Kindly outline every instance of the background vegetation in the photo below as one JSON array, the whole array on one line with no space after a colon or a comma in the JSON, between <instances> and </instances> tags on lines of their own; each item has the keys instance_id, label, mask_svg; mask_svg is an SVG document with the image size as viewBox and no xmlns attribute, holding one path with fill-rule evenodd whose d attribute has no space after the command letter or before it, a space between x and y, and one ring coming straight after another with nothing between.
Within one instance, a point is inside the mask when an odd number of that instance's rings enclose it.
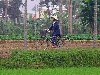
<instances>
[{"instance_id":1,"label":"background vegetation","mask_svg":"<svg viewBox=\"0 0 100 75\"><path fill-rule=\"evenodd\" d=\"M72 0L72 4L73 8L71 9L73 9L72 13L73 19L72 17L73 21L73 25L72 27L73 31L73 34L93 34L93 28L94 30L93 26L94 20L93 21L94 17L94 0ZM5 14L3 13L1 18L0 21L0 34L4 34L2 35L9 34L19 34L23 35L23 31L24 31L23 25L21 21L21 19L23 19L21 15L22 13L19 9L19 8L22 4L22 0L11 0L9 3L8 10L7 8L8 12L7 14L9 15L10 20L7 20L7 22L5 25L4 21L5 17L4 19ZM51 21L49 17L48 16L48 15L52 15L48 12L44 12L45 14L44 13L44 18L33 19L31 15L27 22L27 31L28 29L27 33L33 35L39 34L40 31L46 28L50 27L51 23ZM63 31L62 31L64 35L69 34L68 31L68 13L67 8L68 10L68 4L67 0L63 0L63 1L62 5L65 6L66 10L67 11L62 11L64 12L62 16L63 16L62 21L63 21L62 23ZM50 5L49 7L49 2L51 2L53 6L56 5L58 5L58 0L47 0L43 1L41 0L40 4L41 8L45 7L49 9ZM98 30L98 35L100 32L100 4L99 0L98 1L98 28L97 26ZM1 0L0 3L0 9L3 8L3 12L5 12L6 6L5 1ZM59 11L53 14L59 15L58 16L58 18L60 18L60 14ZM17 24L16 22L17 19Z\"/></svg>"}]
</instances>

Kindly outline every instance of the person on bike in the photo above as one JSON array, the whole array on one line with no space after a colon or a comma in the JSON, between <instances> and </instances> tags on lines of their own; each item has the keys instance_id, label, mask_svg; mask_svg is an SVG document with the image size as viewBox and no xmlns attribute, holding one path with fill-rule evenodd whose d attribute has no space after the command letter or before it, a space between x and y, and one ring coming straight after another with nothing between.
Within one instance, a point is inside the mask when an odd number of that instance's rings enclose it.
<instances>
[{"instance_id":1,"label":"person on bike","mask_svg":"<svg viewBox=\"0 0 100 75\"><path fill-rule=\"evenodd\" d=\"M48 30L48 31L52 31L51 38L52 44L52 48L53 48L57 47L55 46L56 44L56 40L59 35L60 38L60 30L58 22L58 20L57 16L51 16L52 22L52 24Z\"/></svg>"}]
</instances>

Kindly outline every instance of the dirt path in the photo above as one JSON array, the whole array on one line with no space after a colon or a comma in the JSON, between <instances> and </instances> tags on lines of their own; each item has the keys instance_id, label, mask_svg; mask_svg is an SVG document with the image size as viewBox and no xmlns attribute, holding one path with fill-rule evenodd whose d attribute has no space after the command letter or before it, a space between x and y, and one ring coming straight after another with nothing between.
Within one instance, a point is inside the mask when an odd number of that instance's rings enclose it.
<instances>
[{"instance_id":1,"label":"dirt path","mask_svg":"<svg viewBox=\"0 0 100 75\"><path fill-rule=\"evenodd\" d=\"M1 40L0 43L0 57L7 57L11 55L10 50L16 49L21 50L25 49L24 48L24 41L22 40ZM69 40L71 41L65 40L63 43L63 49L74 48L84 48L93 47L93 41L89 40L79 40L81 41L77 40L79 41ZM45 49L47 45L45 41L37 40L38 41L32 40L28 40L27 43L27 49L30 50L36 50ZM97 42L97 47L100 47L100 41ZM51 46L51 44L49 41L49 45L48 49L52 49L50 48Z\"/></svg>"},{"instance_id":2,"label":"dirt path","mask_svg":"<svg viewBox=\"0 0 100 75\"><path fill-rule=\"evenodd\" d=\"M6 49L6 51L14 49L24 49L24 41L22 40L1 40L0 43L0 51L5 51ZM84 40L80 41L82 40L78 41L80 40L76 41L72 40L68 41L67 40L62 43L64 43L63 46L64 49L71 48L80 48L93 47L93 41L89 40ZM42 49L46 48L46 44L47 45L45 41L38 40L36 41L32 40L28 40L27 43L27 49L29 50L32 49L30 50L38 49L36 50L41 49ZM97 47L100 47L100 41L97 42ZM50 45L48 48L49 50L51 45L51 44L49 41L49 45Z\"/></svg>"}]
</instances>

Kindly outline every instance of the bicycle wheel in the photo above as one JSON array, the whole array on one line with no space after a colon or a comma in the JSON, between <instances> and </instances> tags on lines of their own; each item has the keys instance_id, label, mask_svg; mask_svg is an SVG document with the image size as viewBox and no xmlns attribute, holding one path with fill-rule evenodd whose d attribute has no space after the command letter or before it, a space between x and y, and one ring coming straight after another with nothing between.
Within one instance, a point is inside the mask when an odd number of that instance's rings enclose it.
<instances>
[{"instance_id":1,"label":"bicycle wheel","mask_svg":"<svg viewBox=\"0 0 100 75\"><path fill-rule=\"evenodd\" d=\"M57 42L57 46L58 48L62 48L63 46L63 42L60 38Z\"/></svg>"}]
</instances>

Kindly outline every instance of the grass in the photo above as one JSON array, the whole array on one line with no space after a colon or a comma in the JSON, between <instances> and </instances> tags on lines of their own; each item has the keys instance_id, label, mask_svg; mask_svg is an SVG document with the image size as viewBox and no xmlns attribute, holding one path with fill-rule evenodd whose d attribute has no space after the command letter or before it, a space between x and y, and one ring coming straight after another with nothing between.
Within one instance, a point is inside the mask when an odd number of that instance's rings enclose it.
<instances>
[{"instance_id":1,"label":"grass","mask_svg":"<svg viewBox=\"0 0 100 75\"><path fill-rule=\"evenodd\" d=\"M70 68L60 68L46 69L16 69L10 70L12 69L6 70L7 69L3 70L5 69L1 70L0 71L0 75L100 75L100 68L93 67L89 68L83 67L79 68L75 68L74 67Z\"/></svg>"}]
</instances>

